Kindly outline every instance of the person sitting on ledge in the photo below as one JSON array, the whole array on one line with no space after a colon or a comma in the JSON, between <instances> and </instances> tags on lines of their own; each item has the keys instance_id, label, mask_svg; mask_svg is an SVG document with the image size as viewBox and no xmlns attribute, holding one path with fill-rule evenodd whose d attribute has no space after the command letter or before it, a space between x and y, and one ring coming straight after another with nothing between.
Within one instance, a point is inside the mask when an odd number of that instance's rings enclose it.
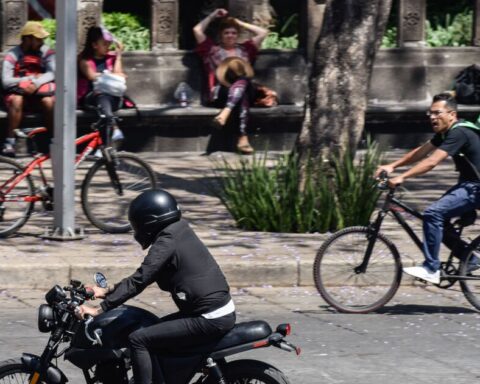
<instances>
[{"instance_id":1,"label":"person sitting on ledge","mask_svg":"<svg viewBox=\"0 0 480 384\"><path fill-rule=\"evenodd\" d=\"M53 125L55 65L55 52L44 44L44 39L50 35L39 22L28 21L20 31L21 43L7 52L4 59L2 69L2 83L4 91L4 102L7 108L8 118L8 125L5 142L2 151L2 155L15 158L15 129L19 128L24 111L31 112L42 111L45 125L50 137L53 132ZM42 152L48 152L48 148L42 148Z\"/></svg>"},{"instance_id":2,"label":"person sitting on ledge","mask_svg":"<svg viewBox=\"0 0 480 384\"><path fill-rule=\"evenodd\" d=\"M266 29L244 22L232 17L227 17L228 13L226 9L218 8L193 27L193 31L197 44L196 51L202 59L207 76L208 90L208 105L223 109L214 119L214 124L220 128L226 125L233 109L238 110L239 118L237 149L241 154L252 154L254 150L249 142L247 134L247 126L251 93L249 79L254 75L250 65L254 62L261 45L268 33ZM219 44L215 44L213 40L204 33L212 21L221 18L219 29ZM221 83L216 73L217 68L226 60L235 57L240 60L225 62L220 72L226 74L229 69L229 76L235 75L229 79L224 78ZM251 38L242 43L238 43L238 37L242 27L255 35Z\"/></svg>"}]
</instances>

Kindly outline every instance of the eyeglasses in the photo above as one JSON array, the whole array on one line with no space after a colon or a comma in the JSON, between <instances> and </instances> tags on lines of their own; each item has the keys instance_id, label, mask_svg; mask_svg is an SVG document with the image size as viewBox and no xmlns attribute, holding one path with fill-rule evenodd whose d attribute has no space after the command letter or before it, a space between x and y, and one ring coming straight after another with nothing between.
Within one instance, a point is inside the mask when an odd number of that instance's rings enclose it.
<instances>
[{"instance_id":1,"label":"eyeglasses","mask_svg":"<svg viewBox=\"0 0 480 384\"><path fill-rule=\"evenodd\" d=\"M438 111L427 111L426 114L428 117L437 117L444 113L451 112L453 112L450 110L440 111L436 110Z\"/></svg>"}]
</instances>

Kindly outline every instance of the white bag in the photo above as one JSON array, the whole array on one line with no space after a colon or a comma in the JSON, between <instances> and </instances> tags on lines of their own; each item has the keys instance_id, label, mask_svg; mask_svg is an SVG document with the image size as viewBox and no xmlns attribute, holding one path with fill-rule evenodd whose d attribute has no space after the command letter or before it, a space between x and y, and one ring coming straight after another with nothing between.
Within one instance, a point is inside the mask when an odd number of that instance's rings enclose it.
<instances>
[{"instance_id":1,"label":"white bag","mask_svg":"<svg viewBox=\"0 0 480 384\"><path fill-rule=\"evenodd\" d=\"M123 96L127 89L126 82L125 78L107 71L104 71L93 83L93 88L94 92L107 94L119 97Z\"/></svg>"}]
</instances>

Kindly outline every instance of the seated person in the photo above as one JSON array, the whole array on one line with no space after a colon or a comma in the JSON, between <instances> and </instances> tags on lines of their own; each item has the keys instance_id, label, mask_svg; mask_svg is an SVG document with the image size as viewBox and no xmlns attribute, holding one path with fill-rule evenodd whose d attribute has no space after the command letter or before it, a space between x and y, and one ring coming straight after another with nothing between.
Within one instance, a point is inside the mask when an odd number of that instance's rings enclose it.
<instances>
[{"instance_id":1,"label":"seated person","mask_svg":"<svg viewBox=\"0 0 480 384\"><path fill-rule=\"evenodd\" d=\"M5 56L2 69L2 83L4 90L4 100L8 115L8 128L2 152L4 156L15 157L15 141L14 130L18 128L22 119L24 110L33 111L42 110L46 129L51 135L53 131L54 88L55 64L55 53L44 44L44 40L49 34L39 22L28 21L20 32L21 44L9 50Z\"/></svg>"},{"instance_id":2,"label":"seated person","mask_svg":"<svg viewBox=\"0 0 480 384\"><path fill-rule=\"evenodd\" d=\"M109 119L109 127L114 129L111 137L114 142L123 140L124 136L113 118L115 113L121 106L123 102L122 98L104 93L99 93L94 90L94 81L105 71L124 77L121 55L123 48L122 43L117 40L114 40L112 35L100 27L93 26L88 30L84 49L79 56L79 71L77 91L77 102L79 106L84 107L96 108ZM113 42L116 47L116 52L110 52L109 49ZM107 133L103 132L104 138L104 142Z\"/></svg>"},{"instance_id":3,"label":"seated person","mask_svg":"<svg viewBox=\"0 0 480 384\"><path fill-rule=\"evenodd\" d=\"M249 90L250 82L247 76L241 76L229 86L220 83L215 74L217 68L226 58L236 57L251 65L254 61L261 45L268 33L266 29L244 22L232 17L227 17L228 11L224 9L216 9L192 29L198 45L196 51L202 58L207 76L208 86L208 104L223 109L214 119L216 125L222 127L227 123L233 108L238 107L239 119L237 150L243 154L250 154L254 151L249 142L247 134L247 128L250 100L250 94ZM216 45L212 39L206 36L205 31L213 20L222 18L219 28L220 42ZM238 37L241 27L255 34L252 38L242 43L238 43Z\"/></svg>"}]
</instances>

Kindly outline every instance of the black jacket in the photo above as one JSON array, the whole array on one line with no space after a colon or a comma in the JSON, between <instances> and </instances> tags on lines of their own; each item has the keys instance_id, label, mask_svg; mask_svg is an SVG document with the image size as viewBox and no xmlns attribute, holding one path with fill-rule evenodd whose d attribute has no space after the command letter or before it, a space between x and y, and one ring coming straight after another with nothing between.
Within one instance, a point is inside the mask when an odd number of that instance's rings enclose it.
<instances>
[{"instance_id":1,"label":"black jacket","mask_svg":"<svg viewBox=\"0 0 480 384\"><path fill-rule=\"evenodd\" d=\"M140 267L131 275L115 285L114 289L101 304L102 309L106 311L118 306L141 292L155 281L162 290L170 292L181 313L198 315L212 311L228 303L230 299L229 287L225 278L217 263L206 247L196 235L185 220L181 219L165 228L158 236L150 248Z\"/></svg>"}]
</instances>

